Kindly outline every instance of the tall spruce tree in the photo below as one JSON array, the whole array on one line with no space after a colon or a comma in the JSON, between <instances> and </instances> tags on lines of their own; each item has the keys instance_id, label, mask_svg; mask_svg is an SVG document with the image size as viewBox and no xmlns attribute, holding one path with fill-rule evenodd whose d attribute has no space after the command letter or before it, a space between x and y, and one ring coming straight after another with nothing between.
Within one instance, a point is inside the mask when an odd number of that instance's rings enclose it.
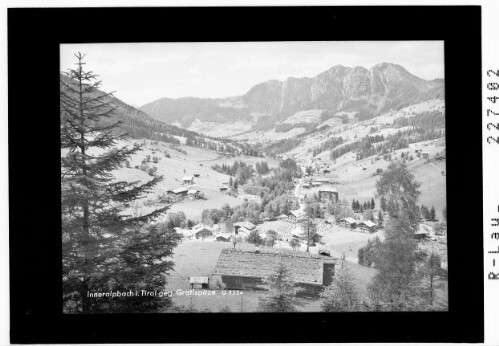
<instances>
[{"instance_id":1,"label":"tall spruce tree","mask_svg":"<svg viewBox=\"0 0 499 346\"><path fill-rule=\"evenodd\" d=\"M141 294L141 290L163 289L165 281L164 274L172 269L173 263L167 260L178 241L178 236L169 228L158 226L143 226L165 212L169 207L159 208L148 214L133 216L126 212L125 205L148 193L163 178L158 176L145 183L117 181L111 173L142 148L137 145L131 147L118 145L120 140L125 140L126 136L120 129L120 121L102 126L101 119L113 120L115 110L110 95L99 90L101 83L93 73L84 70L84 55L78 52L76 66L61 76L60 96L61 126L61 181L63 272L63 290L64 312L71 313L116 312L155 312L169 304L164 298L135 296L131 298L101 297L91 297L89 293L129 292Z\"/></svg>"},{"instance_id":2,"label":"tall spruce tree","mask_svg":"<svg viewBox=\"0 0 499 346\"><path fill-rule=\"evenodd\" d=\"M306 233L307 241L307 246L306 251L309 252L310 243L314 243L314 237L316 241L318 236L317 233L317 229L316 216L317 212L320 208L320 205L314 199L310 198L305 201L305 209L304 207L305 216L301 223L302 230Z\"/></svg>"},{"instance_id":3,"label":"tall spruce tree","mask_svg":"<svg viewBox=\"0 0 499 346\"><path fill-rule=\"evenodd\" d=\"M429 213L429 220L432 221L436 221L436 211L434 206L432 206Z\"/></svg>"},{"instance_id":4,"label":"tall spruce tree","mask_svg":"<svg viewBox=\"0 0 499 346\"><path fill-rule=\"evenodd\" d=\"M385 240L379 248L374 264L378 271L369 286L369 293L377 305L387 310L410 310L422 308L420 296L420 277L417 272L418 258L418 247L413 235L418 228L420 220L419 209L416 204L420 193L419 188L420 184L408 170L404 162L390 164L387 170L383 172L376 184L378 195L386 201L386 208L389 218L385 230Z\"/></svg>"},{"instance_id":5,"label":"tall spruce tree","mask_svg":"<svg viewBox=\"0 0 499 346\"><path fill-rule=\"evenodd\" d=\"M383 218L383 214L381 210L379 210L378 213L378 227L381 228L383 227L383 223L384 219Z\"/></svg>"},{"instance_id":6,"label":"tall spruce tree","mask_svg":"<svg viewBox=\"0 0 499 346\"><path fill-rule=\"evenodd\" d=\"M296 284L292 279L288 269L281 260L273 273L263 280L269 289L269 295L259 299L258 310L264 312L292 312L297 311L296 307L298 303L295 296L301 290L294 285Z\"/></svg>"},{"instance_id":7,"label":"tall spruce tree","mask_svg":"<svg viewBox=\"0 0 499 346\"><path fill-rule=\"evenodd\" d=\"M337 273L334 277L331 285L324 287L323 291L320 293L321 303L321 311L326 312L355 311L360 310L360 297L358 293L356 285L352 277L344 260L343 259Z\"/></svg>"}]
</instances>

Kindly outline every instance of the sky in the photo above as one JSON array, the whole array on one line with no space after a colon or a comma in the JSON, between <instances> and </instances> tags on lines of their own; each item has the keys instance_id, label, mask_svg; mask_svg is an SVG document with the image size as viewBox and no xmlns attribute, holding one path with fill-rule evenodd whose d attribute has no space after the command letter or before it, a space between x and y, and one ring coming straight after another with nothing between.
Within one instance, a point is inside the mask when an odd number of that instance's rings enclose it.
<instances>
[{"instance_id":1,"label":"sky","mask_svg":"<svg viewBox=\"0 0 499 346\"><path fill-rule=\"evenodd\" d=\"M97 74L102 82L102 91L115 91L115 96L126 103L138 107L163 97L177 98L189 96L193 97L214 98L243 95L254 85L272 79L283 80L289 77L312 77L336 65L353 67L362 66L368 69L381 62L387 62L401 65L414 75L424 79L444 78L444 41L354 41L336 42L313 41L311 42L252 42L166 43L127 43L65 44L60 46L60 64L61 72L73 67L76 60L73 54L79 51L85 54L86 68Z\"/></svg>"}]
</instances>

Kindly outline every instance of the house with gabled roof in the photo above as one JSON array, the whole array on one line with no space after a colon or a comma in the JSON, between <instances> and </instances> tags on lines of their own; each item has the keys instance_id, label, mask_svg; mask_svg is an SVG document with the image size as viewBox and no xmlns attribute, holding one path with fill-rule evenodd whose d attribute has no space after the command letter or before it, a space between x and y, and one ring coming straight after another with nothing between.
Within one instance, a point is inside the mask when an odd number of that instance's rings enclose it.
<instances>
[{"instance_id":1,"label":"house with gabled roof","mask_svg":"<svg viewBox=\"0 0 499 346\"><path fill-rule=\"evenodd\" d=\"M202 238L203 239L207 237L209 237L213 235L213 231L211 227L208 226L201 223L196 225L192 228L192 234L195 235L196 239Z\"/></svg>"},{"instance_id":2,"label":"house with gabled roof","mask_svg":"<svg viewBox=\"0 0 499 346\"><path fill-rule=\"evenodd\" d=\"M361 221L358 226L361 230L365 231L372 232L376 231L377 227L377 225L373 222L370 220L363 220L365 221Z\"/></svg>"},{"instance_id":3,"label":"house with gabled roof","mask_svg":"<svg viewBox=\"0 0 499 346\"><path fill-rule=\"evenodd\" d=\"M192 199L198 199L201 195L201 191L195 188L190 188L187 193L188 197Z\"/></svg>"},{"instance_id":4,"label":"house with gabled roof","mask_svg":"<svg viewBox=\"0 0 499 346\"><path fill-rule=\"evenodd\" d=\"M331 284L335 274L336 258L314 255L307 253L281 249L273 249L269 248L254 250L244 250L238 249L226 248L221 250L217 263L212 274L219 276L227 289L248 290L266 290L268 289L263 280L274 273L278 266L282 263L287 267L290 277L301 290L300 294L313 296L317 296L324 287Z\"/></svg>"},{"instance_id":5,"label":"house with gabled roof","mask_svg":"<svg viewBox=\"0 0 499 346\"><path fill-rule=\"evenodd\" d=\"M357 227L357 221L351 217L347 217L339 220L339 224L345 227L353 229Z\"/></svg>"},{"instance_id":6,"label":"house with gabled roof","mask_svg":"<svg viewBox=\"0 0 499 346\"><path fill-rule=\"evenodd\" d=\"M332 201L337 202L339 198L339 195L337 189L332 187L320 187L318 190L318 195L319 201L324 202L322 201L328 200Z\"/></svg>"},{"instance_id":7,"label":"house with gabled roof","mask_svg":"<svg viewBox=\"0 0 499 346\"><path fill-rule=\"evenodd\" d=\"M179 187L179 188L168 190L167 193L173 195L177 197L182 196L186 196L189 190L188 188L184 187Z\"/></svg>"},{"instance_id":8,"label":"house with gabled roof","mask_svg":"<svg viewBox=\"0 0 499 346\"><path fill-rule=\"evenodd\" d=\"M300 221L304 219L306 215L304 211L302 210L295 210L288 213L288 220L295 223Z\"/></svg>"},{"instance_id":9,"label":"house with gabled roof","mask_svg":"<svg viewBox=\"0 0 499 346\"><path fill-rule=\"evenodd\" d=\"M240 228L244 228L250 231L254 230L256 227L257 226L248 221L242 221L240 222L234 223L234 226L236 230Z\"/></svg>"}]
</instances>

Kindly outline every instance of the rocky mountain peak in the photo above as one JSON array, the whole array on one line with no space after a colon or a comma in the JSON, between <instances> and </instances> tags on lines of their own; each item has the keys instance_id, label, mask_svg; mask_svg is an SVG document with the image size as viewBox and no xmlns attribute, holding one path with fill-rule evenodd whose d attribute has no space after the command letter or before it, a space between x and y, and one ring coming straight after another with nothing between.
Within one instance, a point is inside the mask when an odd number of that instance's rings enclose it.
<instances>
[{"instance_id":1,"label":"rocky mountain peak","mask_svg":"<svg viewBox=\"0 0 499 346\"><path fill-rule=\"evenodd\" d=\"M443 97L443 83L439 81L427 81L412 74L400 65L386 62L382 62L368 69L360 66L352 67L337 65L312 77L289 77L283 81L269 80L258 84L249 89L246 94L218 100L212 99L170 100L158 103L154 102L140 108L158 119L169 123L180 121L186 126L196 119L209 122L217 121L222 122L230 120L251 121L251 114L265 114L281 121L299 111L315 109L331 112L345 111L357 113L361 118L371 118L391 109L397 109L419 101ZM231 103L234 107L230 108Z\"/></svg>"}]
</instances>

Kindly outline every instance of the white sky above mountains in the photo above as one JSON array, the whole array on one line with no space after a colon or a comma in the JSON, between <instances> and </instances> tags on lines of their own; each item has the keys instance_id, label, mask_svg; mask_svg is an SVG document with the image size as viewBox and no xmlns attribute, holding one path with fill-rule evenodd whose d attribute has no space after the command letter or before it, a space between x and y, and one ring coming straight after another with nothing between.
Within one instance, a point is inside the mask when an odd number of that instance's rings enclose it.
<instances>
[{"instance_id":1,"label":"white sky above mountains","mask_svg":"<svg viewBox=\"0 0 499 346\"><path fill-rule=\"evenodd\" d=\"M86 68L97 74L102 81L102 89L106 91L116 91L115 96L132 106L140 106L163 97L175 98L188 96L210 98L218 98L245 94L254 85L272 79L284 80L289 77L312 77L336 65L342 65L350 67L362 66L368 69L382 61L401 65L414 75L424 79L444 78L444 41L385 41L315 42L244 42L228 43L224 42L204 43L135 43L91 44L65 44L60 46L61 72L73 67L76 60L73 54L79 51L86 54Z\"/></svg>"}]
</instances>

